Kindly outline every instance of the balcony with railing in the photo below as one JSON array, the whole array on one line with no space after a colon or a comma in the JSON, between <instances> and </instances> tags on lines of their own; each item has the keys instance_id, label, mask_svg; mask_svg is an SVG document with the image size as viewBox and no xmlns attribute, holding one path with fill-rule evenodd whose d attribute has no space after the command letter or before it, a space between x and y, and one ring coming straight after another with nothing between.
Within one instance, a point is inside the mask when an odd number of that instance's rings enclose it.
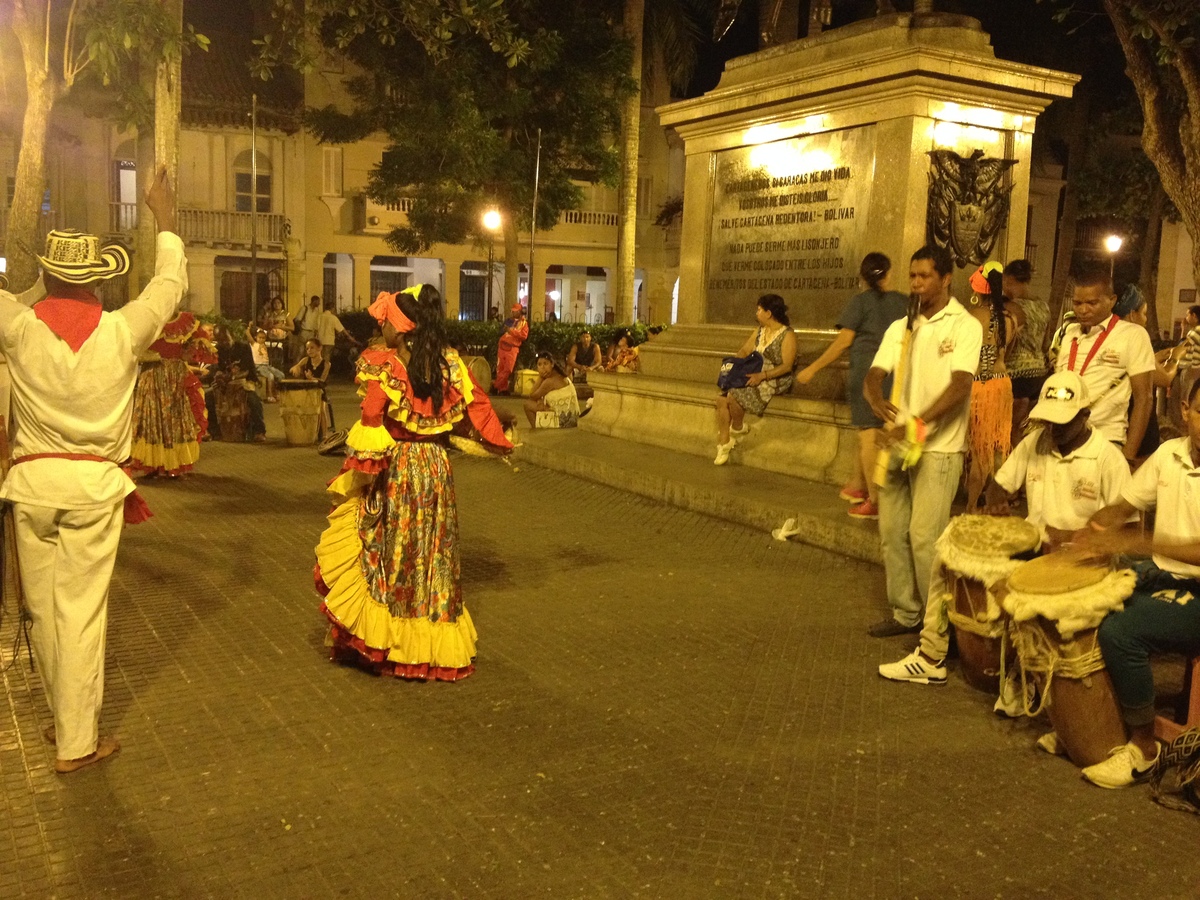
<instances>
[{"instance_id":1,"label":"balcony with railing","mask_svg":"<svg viewBox=\"0 0 1200 900\"><path fill-rule=\"evenodd\" d=\"M248 212L182 208L177 211L179 235L187 243L250 248L254 215ZM281 249L287 232L286 218L282 214L270 213L257 213L257 237L259 246L268 249ZM109 229L112 235L131 235L137 225L138 209L135 203L111 203Z\"/></svg>"},{"instance_id":2,"label":"balcony with railing","mask_svg":"<svg viewBox=\"0 0 1200 900\"><path fill-rule=\"evenodd\" d=\"M539 240L578 245L615 243L619 216L616 212L583 209L562 211L555 229L539 233ZM414 202L412 198L405 197L386 203L379 203L363 195L355 198L356 209L355 228L360 234L384 236L394 228L408 224L407 217Z\"/></svg>"},{"instance_id":3,"label":"balcony with railing","mask_svg":"<svg viewBox=\"0 0 1200 900\"><path fill-rule=\"evenodd\" d=\"M356 230L364 234L384 236L394 228L407 224L407 214L412 209L413 200L406 197L384 203L379 203L363 195L356 198Z\"/></svg>"}]
</instances>

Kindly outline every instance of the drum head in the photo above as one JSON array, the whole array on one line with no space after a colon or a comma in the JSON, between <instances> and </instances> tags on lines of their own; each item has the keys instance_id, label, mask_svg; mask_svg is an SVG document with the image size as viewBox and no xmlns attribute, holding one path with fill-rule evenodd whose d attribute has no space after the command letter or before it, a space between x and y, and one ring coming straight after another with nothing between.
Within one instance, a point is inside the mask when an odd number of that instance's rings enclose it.
<instances>
[{"instance_id":1,"label":"drum head","mask_svg":"<svg viewBox=\"0 0 1200 900\"><path fill-rule=\"evenodd\" d=\"M1086 562L1080 557L1067 552L1059 552L1040 557L1020 564L1008 579L1009 589L1023 593L1055 595L1068 593L1097 585L1104 580L1109 571L1108 567L1091 562Z\"/></svg>"},{"instance_id":2,"label":"drum head","mask_svg":"<svg viewBox=\"0 0 1200 900\"><path fill-rule=\"evenodd\" d=\"M977 555L1009 558L1035 550L1041 545L1039 530L1023 518L1010 516L962 515L951 520L947 529L947 539L956 549Z\"/></svg>"}]
</instances>

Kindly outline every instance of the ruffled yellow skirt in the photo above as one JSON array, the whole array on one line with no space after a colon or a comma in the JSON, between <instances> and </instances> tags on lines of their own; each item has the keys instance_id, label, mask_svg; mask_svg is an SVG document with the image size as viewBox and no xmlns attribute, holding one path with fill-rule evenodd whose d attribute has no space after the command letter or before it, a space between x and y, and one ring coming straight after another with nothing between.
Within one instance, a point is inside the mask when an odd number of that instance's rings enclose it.
<instances>
[{"instance_id":1,"label":"ruffled yellow skirt","mask_svg":"<svg viewBox=\"0 0 1200 900\"><path fill-rule=\"evenodd\" d=\"M478 634L461 598L457 519L453 483L444 447L436 443L400 443L385 470L374 477L347 470L330 488L345 497L329 515L329 525L316 548L316 587L325 597L322 609L331 622L331 642L335 658L349 658L379 673L420 680L459 680L472 674Z\"/></svg>"}]
</instances>

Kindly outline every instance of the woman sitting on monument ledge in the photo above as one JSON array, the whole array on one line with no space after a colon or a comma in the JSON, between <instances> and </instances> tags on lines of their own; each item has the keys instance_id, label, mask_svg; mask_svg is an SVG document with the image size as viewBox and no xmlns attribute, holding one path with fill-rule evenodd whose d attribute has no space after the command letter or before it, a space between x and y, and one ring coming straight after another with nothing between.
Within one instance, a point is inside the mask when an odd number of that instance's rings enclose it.
<instances>
[{"instance_id":1,"label":"woman sitting on monument ledge","mask_svg":"<svg viewBox=\"0 0 1200 900\"><path fill-rule=\"evenodd\" d=\"M756 351L763 356L762 371L749 375L746 386L724 391L716 400L718 443L714 464L725 465L738 439L749 434L750 428L745 422L746 411L762 417L771 398L792 388L797 342L787 314L788 307L781 296L767 293L758 299L755 314L759 328L749 336L737 355L744 358Z\"/></svg>"}]
</instances>

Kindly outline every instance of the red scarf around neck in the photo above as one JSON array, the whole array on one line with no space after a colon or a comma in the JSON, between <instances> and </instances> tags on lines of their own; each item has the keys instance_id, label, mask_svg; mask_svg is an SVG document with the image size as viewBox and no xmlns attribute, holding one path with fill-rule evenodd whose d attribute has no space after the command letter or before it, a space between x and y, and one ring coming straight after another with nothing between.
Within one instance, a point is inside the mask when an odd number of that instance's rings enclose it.
<instances>
[{"instance_id":1,"label":"red scarf around neck","mask_svg":"<svg viewBox=\"0 0 1200 900\"><path fill-rule=\"evenodd\" d=\"M68 344L76 354L98 326L103 310L102 302L90 292L81 288L62 291L59 295L45 297L33 307L34 313L55 335Z\"/></svg>"}]
</instances>

